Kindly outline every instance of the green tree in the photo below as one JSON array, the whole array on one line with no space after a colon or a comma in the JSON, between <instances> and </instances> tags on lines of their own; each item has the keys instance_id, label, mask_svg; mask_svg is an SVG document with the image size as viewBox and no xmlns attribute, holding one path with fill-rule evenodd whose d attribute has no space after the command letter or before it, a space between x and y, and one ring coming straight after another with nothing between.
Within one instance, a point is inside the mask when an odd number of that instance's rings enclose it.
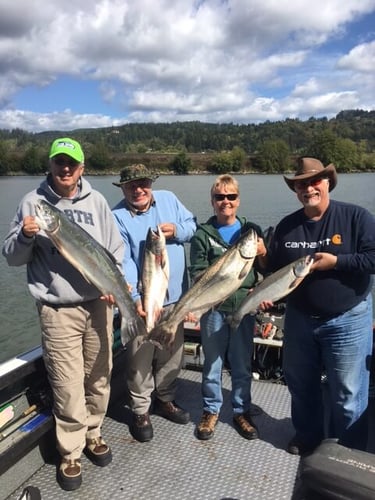
<instances>
[{"instance_id":1,"label":"green tree","mask_svg":"<svg viewBox=\"0 0 375 500\"><path fill-rule=\"evenodd\" d=\"M109 152L106 146L103 141L99 141L91 150L90 158L86 162L92 169L102 171L108 168L111 164L111 160Z\"/></svg>"},{"instance_id":2,"label":"green tree","mask_svg":"<svg viewBox=\"0 0 375 500\"><path fill-rule=\"evenodd\" d=\"M23 157L22 164L22 168L27 174L34 175L40 174L44 173L47 169L46 165L45 156L40 150L37 146L32 146L27 149Z\"/></svg>"},{"instance_id":3,"label":"green tree","mask_svg":"<svg viewBox=\"0 0 375 500\"><path fill-rule=\"evenodd\" d=\"M361 165L361 156L356 144L352 140L348 139L337 138L336 143L335 153L332 161L340 172L348 172L359 169Z\"/></svg>"},{"instance_id":4,"label":"green tree","mask_svg":"<svg viewBox=\"0 0 375 500\"><path fill-rule=\"evenodd\" d=\"M9 157L7 151L6 145L4 141L0 141L0 175L6 175L7 172L9 172Z\"/></svg>"},{"instance_id":5,"label":"green tree","mask_svg":"<svg viewBox=\"0 0 375 500\"><path fill-rule=\"evenodd\" d=\"M266 173L272 173L283 172L288 170L290 161L290 153L289 148L286 142L282 140L274 140L270 139L263 142L259 149L257 163L258 167L262 171Z\"/></svg>"},{"instance_id":6,"label":"green tree","mask_svg":"<svg viewBox=\"0 0 375 500\"><path fill-rule=\"evenodd\" d=\"M232 171L233 161L231 155L231 153L227 152L224 151L215 155L213 159L211 164L209 166L209 171L216 174L222 174L227 173Z\"/></svg>"},{"instance_id":7,"label":"green tree","mask_svg":"<svg viewBox=\"0 0 375 500\"><path fill-rule=\"evenodd\" d=\"M311 144L308 146L307 151L305 156L310 156L318 159L325 165L326 165L332 162L336 155L337 147L337 137L335 133L327 128L315 134L314 135Z\"/></svg>"},{"instance_id":8,"label":"green tree","mask_svg":"<svg viewBox=\"0 0 375 500\"><path fill-rule=\"evenodd\" d=\"M246 154L244 150L240 147L238 146L234 146L230 154L232 166L231 168L233 172L240 172L243 168L245 164L246 160Z\"/></svg>"},{"instance_id":9,"label":"green tree","mask_svg":"<svg viewBox=\"0 0 375 500\"><path fill-rule=\"evenodd\" d=\"M183 175L188 174L192 164L191 159L187 156L185 152L181 152L173 158L169 165L169 169L173 171L177 174L179 175Z\"/></svg>"}]
</instances>

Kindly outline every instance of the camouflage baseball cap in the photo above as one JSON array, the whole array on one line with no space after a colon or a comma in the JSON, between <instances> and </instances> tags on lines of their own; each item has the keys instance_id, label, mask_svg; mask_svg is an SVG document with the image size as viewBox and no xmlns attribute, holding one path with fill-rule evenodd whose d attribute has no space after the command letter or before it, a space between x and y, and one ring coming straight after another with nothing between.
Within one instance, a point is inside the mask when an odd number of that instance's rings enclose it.
<instances>
[{"instance_id":1,"label":"camouflage baseball cap","mask_svg":"<svg viewBox=\"0 0 375 500\"><path fill-rule=\"evenodd\" d=\"M148 179L153 182L160 176L154 173L143 164L134 164L125 167L121 170L119 182L113 182L113 185L120 187L125 183L139 179Z\"/></svg>"}]
</instances>

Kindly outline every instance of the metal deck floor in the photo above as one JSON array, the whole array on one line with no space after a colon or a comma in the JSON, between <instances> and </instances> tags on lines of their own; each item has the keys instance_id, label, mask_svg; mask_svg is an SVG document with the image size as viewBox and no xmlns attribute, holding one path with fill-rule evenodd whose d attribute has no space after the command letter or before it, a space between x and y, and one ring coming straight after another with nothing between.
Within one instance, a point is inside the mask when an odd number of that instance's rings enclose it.
<instances>
[{"instance_id":1,"label":"metal deck floor","mask_svg":"<svg viewBox=\"0 0 375 500\"><path fill-rule=\"evenodd\" d=\"M130 412L121 402L111 407L103 428L103 435L112 448L114 461L105 468L96 467L84 456L82 457L83 473L83 484L79 490L71 492L62 491L55 480L56 468L55 464L46 464L24 485L10 496L8 500L18 500L24 486L31 485L39 487L43 500L60 499L114 500L118 499L137 500L155 499L162 500L178 499L217 500L274 500L291 499L294 491L300 458L286 453L285 448L293 433L290 417L290 400L287 386L253 381L252 390L253 403L261 407L264 413L254 418L259 428L260 440L249 441L241 437L232 426L232 414L230 402L230 375L223 372L224 403L214 437L208 441L199 441L194 435L195 424L200 420L202 408L200 391L201 372L184 369L179 380L178 402L191 413L191 422L186 425L177 425L155 415L151 416L154 429L154 439L147 443L140 443L134 440L129 432L128 425Z\"/></svg>"}]
</instances>

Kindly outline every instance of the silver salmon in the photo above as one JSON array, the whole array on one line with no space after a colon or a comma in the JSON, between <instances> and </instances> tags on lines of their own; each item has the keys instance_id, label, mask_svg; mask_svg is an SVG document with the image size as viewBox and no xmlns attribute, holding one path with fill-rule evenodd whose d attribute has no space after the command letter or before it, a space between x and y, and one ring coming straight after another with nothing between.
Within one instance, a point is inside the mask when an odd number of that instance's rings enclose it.
<instances>
[{"instance_id":1,"label":"silver salmon","mask_svg":"<svg viewBox=\"0 0 375 500\"><path fill-rule=\"evenodd\" d=\"M80 272L87 281L93 285L104 295L112 294L122 317L121 328L121 338L123 345L136 336L147 334L144 322L137 312L126 281L115 262L114 256L87 232L77 224L69 219L62 211L42 200L38 200L35 206L37 222L42 230L46 233L63 257Z\"/></svg>"},{"instance_id":2,"label":"silver salmon","mask_svg":"<svg viewBox=\"0 0 375 500\"><path fill-rule=\"evenodd\" d=\"M314 261L313 256L305 256L287 265L266 277L260 284L256 286L254 290L247 295L235 313L226 319L232 328L237 328L245 314L256 314L258 308L261 302L266 301L270 301L275 302L285 297L292 292L295 288L301 284L304 279L310 272L310 268Z\"/></svg>"},{"instance_id":3,"label":"silver salmon","mask_svg":"<svg viewBox=\"0 0 375 500\"><path fill-rule=\"evenodd\" d=\"M144 251L140 285L139 290L142 295L143 310L146 312L146 328L149 333L160 318L165 298L167 293L169 278L169 260L166 245L166 238L158 225L155 232L152 228L149 228L146 239Z\"/></svg>"},{"instance_id":4,"label":"silver salmon","mask_svg":"<svg viewBox=\"0 0 375 500\"><path fill-rule=\"evenodd\" d=\"M257 233L252 229L247 232L230 248L218 259L205 270L198 281L187 291L175 305L169 316L154 327L149 336L150 340L161 345L169 344L173 342L178 325L182 322L189 313L193 313L197 318L211 308L225 300L239 288L247 276L251 269L257 253Z\"/></svg>"}]
</instances>

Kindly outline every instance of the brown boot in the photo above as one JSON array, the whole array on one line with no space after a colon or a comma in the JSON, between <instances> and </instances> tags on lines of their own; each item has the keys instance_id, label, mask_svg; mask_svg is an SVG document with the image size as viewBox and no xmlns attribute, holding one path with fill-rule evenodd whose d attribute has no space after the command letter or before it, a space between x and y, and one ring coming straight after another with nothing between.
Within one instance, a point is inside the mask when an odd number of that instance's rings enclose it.
<instances>
[{"instance_id":1,"label":"brown boot","mask_svg":"<svg viewBox=\"0 0 375 500\"><path fill-rule=\"evenodd\" d=\"M77 489L81 486L82 480L81 467L81 463L79 459L62 459L57 475L57 480L62 489L68 491L72 491Z\"/></svg>"},{"instance_id":2,"label":"brown boot","mask_svg":"<svg viewBox=\"0 0 375 500\"><path fill-rule=\"evenodd\" d=\"M215 426L217 425L219 414L214 414L204 411L200 421L196 429L196 434L198 439L203 440L208 440L212 438L214 434Z\"/></svg>"},{"instance_id":3,"label":"brown boot","mask_svg":"<svg viewBox=\"0 0 375 500\"><path fill-rule=\"evenodd\" d=\"M86 442L85 454L94 464L99 466L104 467L109 464L112 460L112 453L110 448L105 442L101 436L96 438L88 439Z\"/></svg>"},{"instance_id":4,"label":"brown boot","mask_svg":"<svg viewBox=\"0 0 375 500\"><path fill-rule=\"evenodd\" d=\"M257 428L251 418L249 412L246 413L234 415L233 420L234 426L241 436L246 439L253 440L259 437Z\"/></svg>"}]
</instances>

